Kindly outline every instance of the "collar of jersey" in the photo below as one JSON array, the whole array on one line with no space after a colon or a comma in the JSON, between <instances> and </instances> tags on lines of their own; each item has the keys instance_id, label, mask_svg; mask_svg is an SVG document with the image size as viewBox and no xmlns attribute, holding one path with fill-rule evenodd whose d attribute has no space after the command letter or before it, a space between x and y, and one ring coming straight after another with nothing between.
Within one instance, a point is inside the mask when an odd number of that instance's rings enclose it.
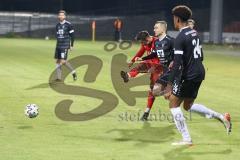
<instances>
[{"instance_id":1,"label":"collar of jersey","mask_svg":"<svg viewBox=\"0 0 240 160\"><path fill-rule=\"evenodd\" d=\"M166 34L165 36L160 39L159 37L159 41L161 41L168 35Z\"/></svg>"},{"instance_id":2,"label":"collar of jersey","mask_svg":"<svg viewBox=\"0 0 240 160\"><path fill-rule=\"evenodd\" d=\"M60 24L64 24L66 21L65 19L62 23L61 21Z\"/></svg>"}]
</instances>

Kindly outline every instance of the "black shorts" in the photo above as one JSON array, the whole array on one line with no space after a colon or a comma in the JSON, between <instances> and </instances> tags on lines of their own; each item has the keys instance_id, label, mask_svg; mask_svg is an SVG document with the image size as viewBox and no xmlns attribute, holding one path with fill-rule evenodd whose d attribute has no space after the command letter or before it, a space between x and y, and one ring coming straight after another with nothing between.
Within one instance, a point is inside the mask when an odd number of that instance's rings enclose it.
<instances>
[{"instance_id":1,"label":"black shorts","mask_svg":"<svg viewBox=\"0 0 240 160\"><path fill-rule=\"evenodd\" d=\"M158 78L159 79L155 82L161 84L164 86L166 86L169 80L169 79L171 72L168 68L164 73L163 71L163 74Z\"/></svg>"},{"instance_id":2,"label":"black shorts","mask_svg":"<svg viewBox=\"0 0 240 160\"><path fill-rule=\"evenodd\" d=\"M54 58L57 59L62 59L67 60L68 53L68 49L64 49L56 48L55 53L55 54Z\"/></svg>"},{"instance_id":3,"label":"black shorts","mask_svg":"<svg viewBox=\"0 0 240 160\"><path fill-rule=\"evenodd\" d=\"M172 91L173 95L177 96L175 97L184 98L189 98L196 99L198 94L199 89L201 85L202 81L186 80L180 82L176 80L175 80L173 84L173 88Z\"/></svg>"}]
</instances>

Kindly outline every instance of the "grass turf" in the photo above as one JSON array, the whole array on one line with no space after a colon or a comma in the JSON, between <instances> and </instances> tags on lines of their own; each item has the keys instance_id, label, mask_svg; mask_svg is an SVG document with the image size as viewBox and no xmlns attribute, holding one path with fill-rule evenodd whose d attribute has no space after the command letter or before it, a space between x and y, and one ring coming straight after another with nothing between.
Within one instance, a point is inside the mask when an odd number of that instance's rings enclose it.
<instances>
[{"instance_id":1,"label":"grass turf","mask_svg":"<svg viewBox=\"0 0 240 160\"><path fill-rule=\"evenodd\" d=\"M27 39L0 39L1 48L0 59L1 59L0 68L0 160L40 160L44 159L55 160L77 160L81 159L86 160L123 160L127 159L134 160L170 160L174 159L183 160L193 160L212 159L227 160L236 159L239 155L240 140L239 117L240 113L239 108L240 100L239 93L240 87L239 83L240 77L240 57L218 54L218 48L207 47L205 51L205 64L207 76L200 90L198 98L196 102L201 103L222 113L227 112L231 113L233 122L233 133L229 136L227 136L223 126L218 122L214 120L208 120L198 115L193 114L191 118L187 123L195 145L192 147L174 147L170 145L172 141L178 140L180 136L171 120L155 121L151 121L148 123L143 123L131 118L143 110L146 104L146 98L138 98L136 106L133 107L129 106L120 99L118 105L114 110L103 116L89 121L79 122L69 122L63 121L57 118L54 111L57 103L61 100L68 98L74 101L71 110L74 113L85 112L91 110L102 102L96 99L82 96L61 94L54 91L48 86L48 80L55 67L55 63L53 57L55 41L50 41ZM70 55L69 59L79 55L93 55L99 58L103 61L103 67L95 83L87 83L83 81L83 76L86 70L86 66L77 69L79 80L73 83L70 76L66 79L66 84L89 87L109 92L119 97L113 87L110 74L111 62L113 55L120 53L125 53L130 59L139 47L135 43L130 49L124 50L119 49L109 52L104 51L104 46L107 42L100 42L76 41L76 46ZM39 117L32 119L26 118L23 112L25 105L30 103L34 103L40 106L40 113ZM158 114L159 112L169 114L168 103L162 98L157 98L153 107L152 113ZM139 90L148 90L147 86L142 86ZM228 48L224 52L228 53ZM126 120L126 112L128 116Z\"/></svg>"}]
</instances>

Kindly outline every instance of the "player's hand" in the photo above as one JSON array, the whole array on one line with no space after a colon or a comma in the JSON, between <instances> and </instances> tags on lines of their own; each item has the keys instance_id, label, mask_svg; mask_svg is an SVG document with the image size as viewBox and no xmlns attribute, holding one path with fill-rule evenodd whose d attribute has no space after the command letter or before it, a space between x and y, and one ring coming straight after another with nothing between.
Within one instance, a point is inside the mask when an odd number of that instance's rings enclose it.
<instances>
[{"instance_id":1,"label":"player's hand","mask_svg":"<svg viewBox=\"0 0 240 160\"><path fill-rule=\"evenodd\" d=\"M135 57L134 61L139 61L137 60L141 57Z\"/></svg>"},{"instance_id":2,"label":"player's hand","mask_svg":"<svg viewBox=\"0 0 240 160\"><path fill-rule=\"evenodd\" d=\"M136 56L135 61L143 61L141 57L137 57Z\"/></svg>"},{"instance_id":3,"label":"player's hand","mask_svg":"<svg viewBox=\"0 0 240 160\"><path fill-rule=\"evenodd\" d=\"M164 98L168 100L172 93L172 85L168 84L167 85L165 89Z\"/></svg>"},{"instance_id":4,"label":"player's hand","mask_svg":"<svg viewBox=\"0 0 240 160\"><path fill-rule=\"evenodd\" d=\"M128 65L129 68L131 68L134 63L135 62L129 62Z\"/></svg>"},{"instance_id":5,"label":"player's hand","mask_svg":"<svg viewBox=\"0 0 240 160\"><path fill-rule=\"evenodd\" d=\"M69 50L72 51L73 49L72 45Z\"/></svg>"}]
</instances>

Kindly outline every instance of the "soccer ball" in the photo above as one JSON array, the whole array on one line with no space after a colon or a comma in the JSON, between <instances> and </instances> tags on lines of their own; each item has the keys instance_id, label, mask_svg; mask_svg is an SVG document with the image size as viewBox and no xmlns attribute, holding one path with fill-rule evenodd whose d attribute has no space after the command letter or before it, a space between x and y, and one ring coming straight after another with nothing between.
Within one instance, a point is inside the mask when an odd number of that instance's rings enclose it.
<instances>
[{"instance_id":1,"label":"soccer ball","mask_svg":"<svg viewBox=\"0 0 240 160\"><path fill-rule=\"evenodd\" d=\"M25 108L25 115L30 118L34 118L38 116L39 114L39 109L37 105L35 104L28 104Z\"/></svg>"}]
</instances>

